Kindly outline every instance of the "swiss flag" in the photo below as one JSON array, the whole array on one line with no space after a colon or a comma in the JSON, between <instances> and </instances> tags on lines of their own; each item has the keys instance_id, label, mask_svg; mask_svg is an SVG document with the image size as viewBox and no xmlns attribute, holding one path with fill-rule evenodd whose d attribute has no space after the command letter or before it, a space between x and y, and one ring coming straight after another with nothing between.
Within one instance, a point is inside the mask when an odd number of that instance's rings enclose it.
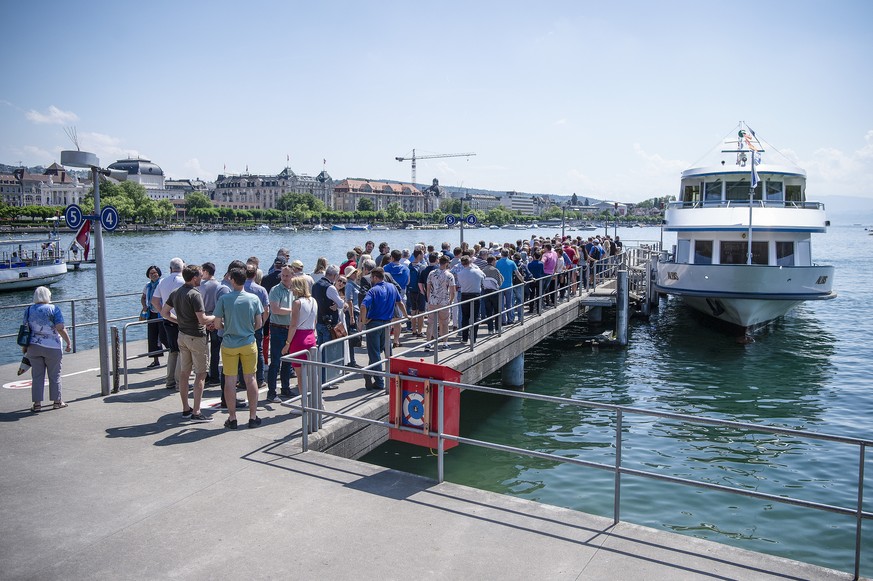
<instances>
[{"instance_id":1,"label":"swiss flag","mask_svg":"<svg viewBox=\"0 0 873 581\"><path fill-rule=\"evenodd\" d=\"M83 222L76 235L75 241L84 249L84 260L87 261L90 249L90 237L91 225L90 220L86 219Z\"/></svg>"}]
</instances>

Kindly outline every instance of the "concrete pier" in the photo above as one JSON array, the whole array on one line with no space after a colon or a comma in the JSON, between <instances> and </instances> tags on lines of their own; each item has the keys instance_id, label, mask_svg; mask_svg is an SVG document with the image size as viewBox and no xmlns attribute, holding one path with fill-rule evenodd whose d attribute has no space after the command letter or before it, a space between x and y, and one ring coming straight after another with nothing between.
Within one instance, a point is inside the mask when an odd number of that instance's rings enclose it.
<instances>
[{"instance_id":1,"label":"concrete pier","mask_svg":"<svg viewBox=\"0 0 873 581\"><path fill-rule=\"evenodd\" d=\"M515 388L524 386L524 353L522 353L501 368L501 380L503 385L507 387L513 387Z\"/></svg>"},{"instance_id":2,"label":"concrete pier","mask_svg":"<svg viewBox=\"0 0 873 581\"><path fill-rule=\"evenodd\" d=\"M781 579L850 579L848 574L630 524L613 525L609 519L422 478L315 452L299 452L300 418L281 405L267 404L257 410L264 423L256 429L224 430L225 414L214 409L215 422L196 425L181 419L179 395L163 388L164 369L131 368L131 389L101 398L96 350L64 357L63 392L69 408L30 413L30 389L0 389L0 488L0 559L3 579L77 580L269 578L292 579L407 579L413 576L453 579ZM324 396L329 408L366 412L385 398L349 383ZM0 367L4 384L16 382L17 363ZM206 402L214 404L219 392L210 388Z\"/></svg>"}]
</instances>

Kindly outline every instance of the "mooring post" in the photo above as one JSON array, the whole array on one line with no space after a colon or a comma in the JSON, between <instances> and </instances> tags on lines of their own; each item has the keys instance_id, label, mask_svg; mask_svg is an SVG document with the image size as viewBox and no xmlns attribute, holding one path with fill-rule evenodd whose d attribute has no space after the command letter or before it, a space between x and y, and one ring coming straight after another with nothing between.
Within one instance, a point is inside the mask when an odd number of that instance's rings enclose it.
<instances>
[{"instance_id":1,"label":"mooring post","mask_svg":"<svg viewBox=\"0 0 873 581\"><path fill-rule=\"evenodd\" d=\"M503 385L507 387L524 387L524 354L523 352L502 367L501 372L501 380Z\"/></svg>"},{"instance_id":2,"label":"mooring post","mask_svg":"<svg viewBox=\"0 0 873 581\"><path fill-rule=\"evenodd\" d=\"M629 299L628 270L622 270L618 271L617 281L616 314L616 338L620 346L627 346L628 336Z\"/></svg>"}]
</instances>

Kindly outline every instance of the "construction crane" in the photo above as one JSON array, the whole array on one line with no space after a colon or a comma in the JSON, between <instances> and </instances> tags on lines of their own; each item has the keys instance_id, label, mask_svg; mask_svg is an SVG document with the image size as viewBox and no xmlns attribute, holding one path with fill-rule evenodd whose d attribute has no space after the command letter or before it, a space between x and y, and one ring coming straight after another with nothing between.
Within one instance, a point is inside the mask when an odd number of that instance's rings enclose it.
<instances>
[{"instance_id":1,"label":"construction crane","mask_svg":"<svg viewBox=\"0 0 873 581\"><path fill-rule=\"evenodd\" d=\"M438 154L417 156L414 148L411 157L395 157L396 160L400 162L411 160L411 168L412 184L416 184L416 160L421 159L450 158L448 157L466 157L475 156L477 153L466 153L444 154Z\"/></svg>"}]
</instances>

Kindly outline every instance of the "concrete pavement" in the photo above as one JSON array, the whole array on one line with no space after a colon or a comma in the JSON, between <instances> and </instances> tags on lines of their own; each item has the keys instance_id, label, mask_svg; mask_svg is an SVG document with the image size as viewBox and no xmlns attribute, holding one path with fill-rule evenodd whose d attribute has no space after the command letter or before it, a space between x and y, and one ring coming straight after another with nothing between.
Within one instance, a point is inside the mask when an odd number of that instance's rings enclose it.
<instances>
[{"instance_id":1,"label":"concrete pavement","mask_svg":"<svg viewBox=\"0 0 873 581\"><path fill-rule=\"evenodd\" d=\"M285 407L269 404L258 411L265 423L257 429L224 430L222 411L210 425L182 421L178 394L163 389L163 369L134 372L128 392L100 397L96 351L65 356L63 390L69 408L30 413L30 389L0 389L0 460L0 523L0 579L210 579L236 577L264 579L425 579L850 579L848 574L629 524L612 525L608 519L410 475L315 452L302 453L299 448L300 420ZM345 407L353 408L380 396L356 388L334 392ZM4 384L15 381L16 364L0 367Z\"/></svg>"}]
</instances>

